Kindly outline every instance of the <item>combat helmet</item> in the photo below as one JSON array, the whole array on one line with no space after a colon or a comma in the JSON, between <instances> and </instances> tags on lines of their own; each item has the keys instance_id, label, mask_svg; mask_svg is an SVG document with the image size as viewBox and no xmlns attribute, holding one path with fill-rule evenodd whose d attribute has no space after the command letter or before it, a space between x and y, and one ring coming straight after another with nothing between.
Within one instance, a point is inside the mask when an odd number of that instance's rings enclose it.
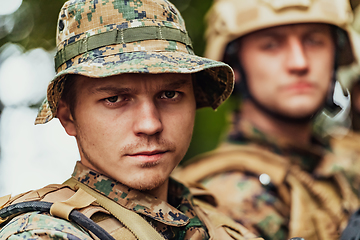
<instances>
[{"instance_id":1,"label":"combat helmet","mask_svg":"<svg viewBox=\"0 0 360 240\"><path fill-rule=\"evenodd\" d=\"M49 84L47 92L47 97L40 108L35 124L46 123L56 116L58 103L61 98L65 82L70 74L77 74L95 78L101 78L126 73L148 73L152 74L167 73L173 73L194 74L196 83L194 86L197 108L209 106L215 109L228 98L232 91L234 82L232 69L226 64L194 55L191 41L186 30L184 20L175 6L166 0L118 0L106 1L84 0L70 0L64 4L59 14L57 34L57 52L55 58L55 69L57 74Z\"/></svg>"},{"instance_id":2,"label":"combat helmet","mask_svg":"<svg viewBox=\"0 0 360 240\"><path fill-rule=\"evenodd\" d=\"M266 28L283 25L301 23L323 23L336 26L345 31L345 38L340 40L342 46L338 56L338 65L348 65L355 61L352 43L352 35L349 29L349 24L353 19L351 8L348 0L250 0L214 0L214 4L207 14L207 20L208 26L206 34L207 44L205 52L205 56L216 60L222 60L228 43L249 33Z\"/></svg>"}]
</instances>

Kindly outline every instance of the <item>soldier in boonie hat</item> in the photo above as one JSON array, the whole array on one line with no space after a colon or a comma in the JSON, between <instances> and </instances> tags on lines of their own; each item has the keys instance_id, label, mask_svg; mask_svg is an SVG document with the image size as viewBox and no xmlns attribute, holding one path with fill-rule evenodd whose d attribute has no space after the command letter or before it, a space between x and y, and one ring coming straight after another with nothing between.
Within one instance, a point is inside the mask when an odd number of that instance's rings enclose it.
<instances>
[{"instance_id":1,"label":"soldier in boonie hat","mask_svg":"<svg viewBox=\"0 0 360 240\"><path fill-rule=\"evenodd\" d=\"M197 56L193 52L191 41L186 30L184 21L178 10L168 1L114 1L110 3L97 3L97 1L70 1L66 2L60 12L57 33L57 52L55 58L55 68L57 73L53 81L49 84L47 98L41 108L35 124L46 123L56 116L57 103L61 97L64 82L69 74L77 74L94 78L100 78L127 73L149 73L153 74L166 73L199 73L196 78L197 86L195 92L198 108L209 106L215 109L230 95L233 87L232 70L226 64Z\"/></svg>"},{"instance_id":2,"label":"soldier in boonie hat","mask_svg":"<svg viewBox=\"0 0 360 240\"><path fill-rule=\"evenodd\" d=\"M255 237L240 225L215 211L213 198L202 189L196 189L196 193L210 201L205 203L193 197L188 188L168 176L184 156L190 143L197 108L209 106L215 109L230 95L233 87L233 73L231 68L223 63L195 56L181 15L171 3L165 0L114 0L110 1L84 0L72 0L65 3L59 15L55 64L57 75L49 84L47 97L39 112L36 123L46 123L56 116L68 134L76 138L81 159L76 165L71 178L61 185L52 185L13 198L7 197L0 198L0 239L15 238L30 239L179 239L239 239Z\"/></svg>"}]
</instances>

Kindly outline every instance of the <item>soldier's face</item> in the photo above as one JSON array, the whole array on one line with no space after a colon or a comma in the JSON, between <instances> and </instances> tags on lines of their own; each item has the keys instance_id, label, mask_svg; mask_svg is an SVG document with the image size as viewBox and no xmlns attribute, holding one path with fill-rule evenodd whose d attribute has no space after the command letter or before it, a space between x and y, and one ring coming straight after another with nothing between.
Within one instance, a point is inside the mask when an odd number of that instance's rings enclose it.
<instances>
[{"instance_id":1,"label":"soldier's face","mask_svg":"<svg viewBox=\"0 0 360 240\"><path fill-rule=\"evenodd\" d=\"M334 64L334 56L335 48L330 26L325 24L308 24L286 25L267 29L256 32L243 37L240 43L239 58L246 74L249 91L260 104L276 112L292 117L306 117L316 112L323 104L330 87Z\"/></svg>"},{"instance_id":2,"label":"soldier's face","mask_svg":"<svg viewBox=\"0 0 360 240\"><path fill-rule=\"evenodd\" d=\"M196 107L191 74L125 74L101 79L93 79L81 76L76 76L76 102L74 108L74 116L72 116L65 102L61 101L59 105L58 116L68 134L76 137L81 156L81 160L83 164L120 182L132 188L148 191L154 191L167 185L167 180L171 172L183 158L190 144L194 123Z\"/></svg>"}]
</instances>

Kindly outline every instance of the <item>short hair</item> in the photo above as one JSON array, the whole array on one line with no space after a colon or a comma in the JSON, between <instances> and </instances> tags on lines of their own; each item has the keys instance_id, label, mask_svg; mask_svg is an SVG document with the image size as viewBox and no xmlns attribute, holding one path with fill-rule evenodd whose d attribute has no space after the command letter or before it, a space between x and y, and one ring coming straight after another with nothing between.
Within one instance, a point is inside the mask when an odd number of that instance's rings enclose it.
<instances>
[{"instance_id":1,"label":"short hair","mask_svg":"<svg viewBox=\"0 0 360 240\"><path fill-rule=\"evenodd\" d=\"M63 90L61 99L66 103L70 110L70 112L73 118L75 119L75 111L74 111L76 100L77 100L76 95L76 87L77 87L75 83L76 83L75 75L71 74L70 74L66 76Z\"/></svg>"}]
</instances>

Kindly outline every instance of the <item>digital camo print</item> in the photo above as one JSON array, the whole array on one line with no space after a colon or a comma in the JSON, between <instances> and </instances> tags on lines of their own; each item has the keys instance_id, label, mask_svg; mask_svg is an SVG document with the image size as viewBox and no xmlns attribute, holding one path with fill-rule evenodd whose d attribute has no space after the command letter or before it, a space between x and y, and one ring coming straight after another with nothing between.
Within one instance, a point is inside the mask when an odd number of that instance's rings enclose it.
<instances>
[{"instance_id":1,"label":"digital camo print","mask_svg":"<svg viewBox=\"0 0 360 240\"><path fill-rule=\"evenodd\" d=\"M31 212L16 217L11 220L4 228L0 230L0 239L4 240L8 239L10 240L14 239L49 240L80 240L93 240L93 238L87 233L78 227L65 220L53 217L45 213L41 214L37 212Z\"/></svg>"},{"instance_id":2,"label":"digital camo print","mask_svg":"<svg viewBox=\"0 0 360 240\"><path fill-rule=\"evenodd\" d=\"M218 209L246 227L251 231L258 234L265 239L284 240L293 237L302 237L308 240L331 239L339 239L341 232L346 225L350 215L360 207L360 200L358 194L360 187L360 161L354 148L350 155L348 150L360 142L360 136L356 141L352 138L341 141L331 141L331 147L335 147L333 153L329 145L315 140L309 146L291 145L284 141L266 135L245 121L236 121L229 135L229 141L214 151L197 157L180 171L176 177L180 179L190 179L195 171L199 177L195 177L193 181L202 183L216 198L218 202ZM210 164L218 166L216 170L206 170Z\"/></svg>"},{"instance_id":3,"label":"digital camo print","mask_svg":"<svg viewBox=\"0 0 360 240\"><path fill-rule=\"evenodd\" d=\"M230 96L233 86L233 73L231 68L226 64L194 55L189 37L186 30L184 21L179 12L168 0L72 0L65 3L59 15L57 35L57 54L55 58L55 63L57 75L49 84L47 98L39 109L39 113L35 123L45 123L55 117L58 102L61 97L64 82L67 74L79 74L91 77L99 78L126 73L180 73L185 74L196 73L196 82L195 93L198 108L209 106L215 109Z\"/></svg>"},{"instance_id":4,"label":"digital camo print","mask_svg":"<svg viewBox=\"0 0 360 240\"><path fill-rule=\"evenodd\" d=\"M114 200L120 205L143 216L165 239L170 239L175 240L182 239L203 240L210 239L206 225L199 218L195 212L194 207L189 189L172 179L169 180L168 200L169 204L154 197L129 188L98 173L84 166L78 161L73 173L73 177L84 184ZM93 239L88 232L84 231L76 225L63 219L51 216L45 213L31 212L13 218L6 226L0 229L0 239L35 239L50 240L57 239L66 240L83 239L81 240ZM116 239L136 239L135 235L128 230L124 225L117 220L104 209L95 204L89 207L78 210L90 218L108 232ZM63 185L50 185L44 188L26 193L18 197L15 196L7 205L25 201L58 201L66 196L65 199L69 198L74 191Z\"/></svg>"},{"instance_id":5,"label":"digital camo print","mask_svg":"<svg viewBox=\"0 0 360 240\"><path fill-rule=\"evenodd\" d=\"M206 227L197 216L192 205L190 194L189 190L181 184L170 178L168 194L168 203L159 199L130 188L90 169L78 162L73 173L72 177L80 182L105 195L118 203L122 206L146 217L146 220L150 222L166 239L209 239ZM172 206L177 206L176 208Z\"/></svg>"}]
</instances>

